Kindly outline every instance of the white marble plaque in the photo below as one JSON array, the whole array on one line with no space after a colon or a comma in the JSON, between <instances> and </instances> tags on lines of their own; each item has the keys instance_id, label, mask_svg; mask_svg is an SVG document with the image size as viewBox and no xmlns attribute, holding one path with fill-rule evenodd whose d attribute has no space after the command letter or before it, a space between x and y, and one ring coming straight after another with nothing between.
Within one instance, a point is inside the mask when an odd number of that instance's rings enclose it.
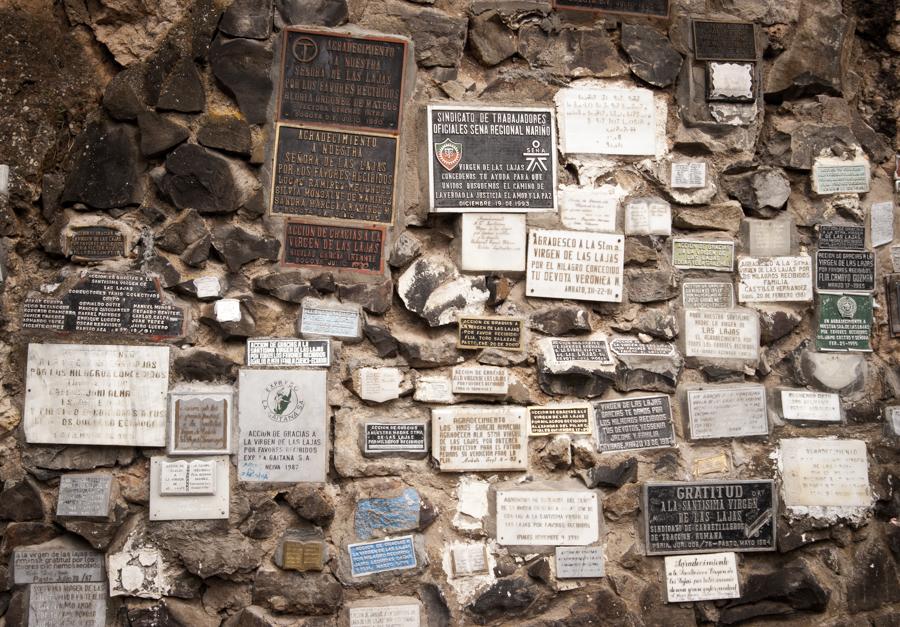
<instances>
[{"instance_id":1,"label":"white marble plaque","mask_svg":"<svg viewBox=\"0 0 900 627\"><path fill-rule=\"evenodd\" d=\"M865 193L869 192L870 170L869 162L864 158L847 161L836 158L820 158L815 161L812 169L813 189L819 195L846 193Z\"/></svg>"},{"instance_id":2,"label":"white marble plaque","mask_svg":"<svg viewBox=\"0 0 900 627\"><path fill-rule=\"evenodd\" d=\"M439 376L420 376L415 383L414 401L427 403L450 404L454 402L454 397L452 391L452 382L449 377Z\"/></svg>"},{"instance_id":3,"label":"white marble plaque","mask_svg":"<svg viewBox=\"0 0 900 627\"><path fill-rule=\"evenodd\" d=\"M408 605L390 605L349 608L349 627L420 627L420 606L413 604Z\"/></svg>"},{"instance_id":4,"label":"white marble plaque","mask_svg":"<svg viewBox=\"0 0 900 627\"><path fill-rule=\"evenodd\" d=\"M869 482L866 443L860 440L847 440L812 438L797 438L780 440L780 454L785 505L789 507L808 507L812 506L835 507L868 507L873 502Z\"/></svg>"},{"instance_id":5,"label":"white marble plaque","mask_svg":"<svg viewBox=\"0 0 900 627\"><path fill-rule=\"evenodd\" d=\"M353 372L353 377L357 392L361 399L380 403L399 398L401 391L401 385L403 381L403 372L397 368L376 368L364 367Z\"/></svg>"},{"instance_id":6,"label":"white marble plaque","mask_svg":"<svg viewBox=\"0 0 900 627\"><path fill-rule=\"evenodd\" d=\"M838 422L842 421L840 398L839 394L802 390L781 390L781 397L782 415L785 420L808 422Z\"/></svg>"},{"instance_id":7,"label":"white marble plaque","mask_svg":"<svg viewBox=\"0 0 900 627\"><path fill-rule=\"evenodd\" d=\"M755 257L741 257L738 262L738 297L740 302L811 302L813 297L812 280L812 264L810 256L772 257L759 258Z\"/></svg>"},{"instance_id":8,"label":"white marble plaque","mask_svg":"<svg viewBox=\"0 0 900 627\"><path fill-rule=\"evenodd\" d=\"M894 206L892 201L885 202L873 203L870 210L870 219L872 246L877 247L891 243L894 238L893 217L894 219Z\"/></svg>"},{"instance_id":9,"label":"white marble plaque","mask_svg":"<svg viewBox=\"0 0 900 627\"><path fill-rule=\"evenodd\" d=\"M623 235L536 229L529 231L526 296L608 302L621 302L623 290L624 240Z\"/></svg>"},{"instance_id":10,"label":"white marble plaque","mask_svg":"<svg viewBox=\"0 0 900 627\"><path fill-rule=\"evenodd\" d=\"M242 317L239 300L231 298L224 298L214 302L214 313L216 321L220 323L235 322L240 322Z\"/></svg>"},{"instance_id":11,"label":"white marble plaque","mask_svg":"<svg viewBox=\"0 0 900 627\"><path fill-rule=\"evenodd\" d=\"M769 257L790 256L792 251L792 236L795 228L793 218L779 218L770 220L756 219L744 219L742 223L742 231L744 236L747 253L751 256L760 257Z\"/></svg>"},{"instance_id":12,"label":"white marble plaque","mask_svg":"<svg viewBox=\"0 0 900 627\"><path fill-rule=\"evenodd\" d=\"M573 579L596 578L605 576L605 562L602 548L597 546L557 546L555 552L556 575L558 579Z\"/></svg>"},{"instance_id":13,"label":"white marble plaque","mask_svg":"<svg viewBox=\"0 0 900 627\"><path fill-rule=\"evenodd\" d=\"M513 272L525 270L526 243L526 214L504 213L463 213L461 217L461 269L465 271L480 271Z\"/></svg>"},{"instance_id":14,"label":"white marble plaque","mask_svg":"<svg viewBox=\"0 0 900 627\"><path fill-rule=\"evenodd\" d=\"M595 188L591 187L587 188L574 186L562 186L558 193L560 218L563 225L568 229L608 233L614 233L617 229L617 216L619 203L625 192L620 186L605 184Z\"/></svg>"},{"instance_id":15,"label":"white marble plaque","mask_svg":"<svg viewBox=\"0 0 900 627\"><path fill-rule=\"evenodd\" d=\"M65 344L29 344L24 421L26 441L30 443L107 445L153 447L165 447L169 361L169 347Z\"/></svg>"},{"instance_id":16,"label":"white marble plaque","mask_svg":"<svg viewBox=\"0 0 900 627\"><path fill-rule=\"evenodd\" d=\"M656 197L643 197L629 200L625 206L624 231L626 235L660 235L667 236L671 235L672 216L670 204L664 200Z\"/></svg>"},{"instance_id":17,"label":"white marble plaque","mask_svg":"<svg viewBox=\"0 0 900 627\"><path fill-rule=\"evenodd\" d=\"M204 276L193 280L194 286L198 299L217 298L222 292L221 284L219 278L214 276Z\"/></svg>"},{"instance_id":18,"label":"white marble plaque","mask_svg":"<svg viewBox=\"0 0 900 627\"><path fill-rule=\"evenodd\" d=\"M505 368L489 366L477 366L473 367L456 367L452 369L452 392L458 394L472 394L503 395L507 394L509 386L509 371Z\"/></svg>"},{"instance_id":19,"label":"white marble plaque","mask_svg":"<svg viewBox=\"0 0 900 627\"><path fill-rule=\"evenodd\" d=\"M671 163L671 179L670 184L673 189L678 189L682 188L686 189L706 187L707 181L707 164L704 162Z\"/></svg>"},{"instance_id":20,"label":"white marble plaque","mask_svg":"<svg viewBox=\"0 0 900 627\"><path fill-rule=\"evenodd\" d=\"M456 544L451 547L451 556L454 575L458 577L484 574L488 572L488 564L485 544L480 543L475 544Z\"/></svg>"},{"instance_id":21,"label":"white marble plaque","mask_svg":"<svg viewBox=\"0 0 900 627\"><path fill-rule=\"evenodd\" d=\"M599 541L599 528L600 506L597 493L589 490L557 490L553 491L531 490L498 490L496 494L497 544L508 546L558 546L562 545L585 546Z\"/></svg>"},{"instance_id":22,"label":"white marble plaque","mask_svg":"<svg viewBox=\"0 0 900 627\"><path fill-rule=\"evenodd\" d=\"M733 101L744 102L754 100L754 63L732 63L710 62L707 64L708 70L708 100L713 101Z\"/></svg>"},{"instance_id":23,"label":"white marble plaque","mask_svg":"<svg viewBox=\"0 0 900 627\"><path fill-rule=\"evenodd\" d=\"M106 623L107 595L105 583L48 583L44 584L33 584L29 587L28 602L28 627L104 627Z\"/></svg>"},{"instance_id":24,"label":"white marble plaque","mask_svg":"<svg viewBox=\"0 0 900 627\"><path fill-rule=\"evenodd\" d=\"M900 406L887 406L884 411L887 424L891 433L896 436L900 436Z\"/></svg>"},{"instance_id":25,"label":"white marble plaque","mask_svg":"<svg viewBox=\"0 0 900 627\"><path fill-rule=\"evenodd\" d=\"M682 306L687 309L730 309L734 307L734 293L732 284L724 282L687 281L682 284Z\"/></svg>"},{"instance_id":26,"label":"white marble plaque","mask_svg":"<svg viewBox=\"0 0 900 627\"><path fill-rule=\"evenodd\" d=\"M690 357L749 360L757 360L759 351L759 318L756 312L742 309L716 310L684 309L685 325L684 329L685 345L685 356Z\"/></svg>"},{"instance_id":27,"label":"white marble plaque","mask_svg":"<svg viewBox=\"0 0 900 627\"><path fill-rule=\"evenodd\" d=\"M525 408L509 406L489 407L458 406L450 408L432 409L432 452L442 472L450 472L518 470L527 470L528 450L527 416Z\"/></svg>"},{"instance_id":28,"label":"white marble plaque","mask_svg":"<svg viewBox=\"0 0 900 627\"><path fill-rule=\"evenodd\" d=\"M150 488L150 521L175 520L208 520L228 518L230 500L229 455L211 457L178 459L160 456L151 458Z\"/></svg>"},{"instance_id":29,"label":"white marble plaque","mask_svg":"<svg viewBox=\"0 0 900 627\"><path fill-rule=\"evenodd\" d=\"M361 319L358 309L342 309L335 307L325 307L313 306L304 304L301 311L300 326L300 334L305 335L324 336L355 339L361 336Z\"/></svg>"},{"instance_id":30,"label":"white marble plaque","mask_svg":"<svg viewBox=\"0 0 900 627\"><path fill-rule=\"evenodd\" d=\"M677 603L739 598L740 596L736 554L732 553L715 553L702 555L672 556L665 557L667 599L669 603Z\"/></svg>"},{"instance_id":31,"label":"white marble plaque","mask_svg":"<svg viewBox=\"0 0 900 627\"><path fill-rule=\"evenodd\" d=\"M575 87L561 89L555 97L560 133L560 149L564 154L643 155L651 156L657 153L657 132L656 105L652 90L640 88L617 88Z\"/></svg>"},{"instance_id":32,"label":"white marble plaque","mask_svg":"<svg viewBox=\"0 0 900 627\"><path fill-rule=\"evenodd\" d=\"M730 438L767 435L769 430L765 386L757 384L720 386L687 391L687 402L692 439Z\"/></svg>"},{"instance_id":33,"label":"white marble plaque","mask_svg":"<svg viewBox=\"0 0 900 627\"><path fill-rule=\"evenodd\" d=\"M257 482L325 482L328 467L328 426L326 398L326 373L322 371L274 370L244 369L239 372L239 427L238 476L240 481Z\"/></svg>"},{"instance_id":34,"label":"white marble plaque","mask_svg":"<svg viewBox=\"0 0 900 627\"><path fill-rule=\"evenodd\" d=\"M673 238L672 243L672 262L675 267L681 269L702 269L731 272L734 265L734 241L693 240Z\"/></svg>"}]
</instances>

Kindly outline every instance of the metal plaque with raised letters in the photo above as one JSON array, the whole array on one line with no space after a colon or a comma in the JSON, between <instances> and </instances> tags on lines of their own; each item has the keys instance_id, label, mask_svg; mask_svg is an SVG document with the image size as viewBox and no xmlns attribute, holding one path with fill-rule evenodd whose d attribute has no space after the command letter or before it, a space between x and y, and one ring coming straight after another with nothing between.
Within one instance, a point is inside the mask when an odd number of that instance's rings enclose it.
<instances>
[{"instance_id":1,"label":"metal plaque with raised letters","mask_svg":"<svg viewBox=\"0 0 900 627\"><path fill-rule=\"evenodd\" d=\"M327 268L379 274L384 270L384 250L386 239L386 228L381 226L366 227L311 223L292 220L287 220L284 225L283 252L283 265L288 266Z\"/></svg>"}]
</instances>

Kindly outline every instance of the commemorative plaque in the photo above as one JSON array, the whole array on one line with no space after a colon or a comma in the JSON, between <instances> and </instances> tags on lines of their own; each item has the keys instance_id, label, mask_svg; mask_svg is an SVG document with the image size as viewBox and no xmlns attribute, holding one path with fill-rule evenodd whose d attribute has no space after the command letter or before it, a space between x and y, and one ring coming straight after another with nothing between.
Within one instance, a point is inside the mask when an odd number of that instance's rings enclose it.
<instances>
[{"instance_id":1,"label":"commemorative plaque","mask_svg":"<svg viewBox=\"0 0 900 627\"><path fill-rule=\"evenodd\" d=\"M781 439L780 453L784 498L786 507L868 507L873 501L869 480L866 442L859 440L809 438Z\"/></svg>"},{"instance_id":2,"label":"commemorative plaque","mask_svg":"<svg viewBox=\"0 0 900 627\"><path fill-rule=\"evenodd\" d=\"M606 234L575 231L566 231L530 229L527 262L526 295L530 297L553 298L608 302L621 302L623 293L624 237L619 234Z\"/></svg>"},{"instance_id":3,"label":"commemorative plaque","mask_svg":"<svg viewBox=\"0 0 900 627\"><path fill-rule=\"evenodd\" d=\"M592 433L592 407L587 404L571 404L567 405L534 406L528 407L529 423L529 433L533 436L540 436L560 434L583 434L588 435Z\"/></svg>"},{"instance_id":4,"label":"commemorative plaque","mask_svg":"<svg viewBox=\"0 0 900 627\"><path fill-rule=\"evenodd\" d=\"M494 366L467 366L465 367L454 367L451 372L452 386L452 393L459 394L502 395L507 395L510 379L508 369Z\"/></svg>"},{"instance_id":5,"label":"commemorative plaque","mask_svg":"<svg viewBox=\"0 0 900 627\"><path fill-rule=\"evenodd\" d=\"M594 544L600 540L600 504L597 492L590 490L496 490L496 516L497 544L505 546L584 546Z\"/></svg>"},{"instance_id":6,"label":"commemorative plaque","mask_svg":"<svg viewBox=\"0 0 900 627\"><path fill-rule=\"evenodd\" d=\"M817 250L816 255L816 289L820 291L853 292L870 292L874 290L875 274L875 258L874 253L868 251L826 250Z\"/></svg>"},{"instance_id":7,"label":"commemorative plaque","mask_svg":"<svg viewBox=\"0 0 900 627\"><path fill-rule=\"evenodd\" d=\"M894 207L893 202L886 202L872 203L870 210L870 222L873 247L878 247L892 242L894 238L894 229L893 225L894 211Z\"/></svg>"},{"instance_id":8,"label":"commemorative plaque","mask_svg":"<svg viewBox=\"0 0 900 627\"><path fill-rule=\"evenodd\" d=\"M150 479L150 510L149 517L150 521L175 520L204 520L227 519L229 515L230 479L229 475L230 461L227 455L213 457L177 459L159 456L151 458Z\"/></svg>"},{"instance_id":9,"label":"commemorative plaque","mask_svg":"<svg viewBox=\"0 0 900 627\"><path fill-rule=\"evenodd\" d=\"M449 377L439 376L419 376L415 381L415 390L413 398L414 401L426 403L449 404L454 403L455 398L452 392L452 382Z\"/></svg>"},{"instance_id":10,"label":"commemorative plaque","mask_svg":"<svg viewBox=\"0 0 900 627\"><path fill-rule=\"evenodd\" d=\"M523 351L525 346L524 327L524 319L513 317L502 317L459 316L458 321L458 335L457 348L470 349L494 348L512 351Z\"/></svg>"},{"instance_id":11,"label":"commemorative plaque","mask_svg":"<svg viewBox=\"0 0 900 627\"><path fill-rule=\"evenodd\" d=\"M617 217L620 198L624 192L621 187L606 184L596 187L563 186L558 190L560 220L566 229L611 233L617 231Z\"/></svg>"},{"instance_id":12,"label":"commemorative plaque","mask_svg":"<svg viewBox=\"0 0 900 627\"><path fill-rule=\"evenodd\" d=\"M675 435L669 398L666 394L634 398L626 398L598 402L594 405L597 424L598 451L605 452L671 447L675 446Z\"/></svg>"},{"instance_id":13,"label":"commemorative plaque","mask_svg":"<svg viewBox=\"0 0 900 627\"><path fill-rule=\"evenodd\" d=\"M390 367L379 368L373 367L363 367L352 370L351 378L354 390L361 399L378 403L382 403L399 398L402 391L404 376L403 372L398 368Z\"/></svg>"},{"instance_id":14,"label":"commemorative plaque","mask_svg":"<svg viewBox=\"0 0 900 627\"><path fill-rule=\"evenodd\" d=\"M436 105L427 106L428 125L430 210L434 212L485 211L489 212L556 211L556 180L557 170L555 124L551 108L500 107L480 105Z\"/></svg>"},{"instance_id":15,"label":"commemorative plaque","mask_svg":"<svg viewBox=\"0 0 900 627\"><path fill-rule=\"evenodd\" d=\"M423 423L364 423L364 454L369 455L400 453L427 453L427 424Z\"/></svg>"},{"instance_id":16,"label":"commemorative plaque","mask_svg":"<svg viewBox=\"0 0 900 627\"><path fill-rule=\"evenodd\" d=\"M719 101L745 103L755 101L755 88L754 83L755 63L734 63L708 62L707 67L707 100L713 102Z\"/></svg>"},{"instance_id":17,"label":"commemorative plaque","mask_svg":"<svg viewBox=\"0 0 900 627\"><path fill-rule=\"evenodd\" d=\"M658 235L667 236L671 235L672 216L671 211L671 205L663 199L654 197L631 198L626 204L624 215L624 231L626 235Z\"/></svg>"},{"instance_id":18,"label":"commemorative plaque","mask_svg":"<svg viewBox=\"0 0 900 627\"><path fill-rule=\"evenodd\" d=\"M93 225L73 228L66 241L66 253L76 261L80 260L89 262L98 261L125 256L126 237L122 231L113 227Z\"/></svg>"},{"instance_id":19,"label":"commemorative plaque","mask_svg":"<svg viewBox=\"0 0 900 627\"><path fill-rule=\"evenodd\" d=\"M461 269L465 271L520 272L525 270L526 244L526 216L522 214L490 213L464 213L461 217Z\"/></svg>"},{"instance_id":20,"label":"commemorative plaque","mask_svg":"<svg viewBox=\"0 0 900 627\"><path fill-rule=\"evenodd\" d=\"M417 567L417 560L413 536L408 535L395 538L362 543L348 544L348 550L351 566L351 571L354 578L382 572L413 569Z\"/></svg>"},{"instance_id":21,"label":"commemorative plaque","mask_svg":"<svg viewBox=\"0 0 900 627\"><path fill-rule=\"evenodd\" d=\"M756 384L729 386L718 386L686 391L686 402L689 416L691 439L731 438L768 435L769 429L765 386Z\"/></svg>"},{"instance_id":22,"label":"commemorative plaque","mask_svg":"<svg viewBox=\"0 0 900 627\"><path fill-rule=\"evenodd\" d=\"M170 419L168 453L174 455L218 455L231 453L231 420L233 405L233 389L229 386L200 386L177 389L169 393L169 415Z\"/></svg>"},{"instance_id":23,"label":"commemorative plaque","mask_svg":"<svg viewBox=\"0 0 900 627\"><path fill-rule=\"evenodd\" d=\"M791 256L794 246L793 238L795 231L795 221L790 217L782 217L770 220L746 218L741 221L741 232L747 254L754 257L774 257Z\"/></svg>"},{"instance_id":24,"label":"commemorative plaque","mask_svg":"<svg viewBox=\"0 0 900 627\"><path fill-rule=\"evenodd\" d=\"M331 348L330 341L326 339L318 340L307 340L291 338L248 338L246 348L246 365L250 366L289 367L321 367L326 368L331 365Z\"/></svg>"},{"instance_id":25,"label":"commemorative plaque","mask_svg":"<svg viewBox=\"0 0 900 627\"><path fill-rule=\"evenodd\" d=\"M605 573L605 562L602 548L598 546L585 546L577 547L557 546L555 550L555 556L556 578L561 579L579 579L604 577Z\"/></svg>"},{"instance_id":26,"label":"commemorative plaque","mask_svg":"<svg viewBox=\"0 0 900 627\"><path fill-rule=\"evenodd\" d=\"M327 31L287 28L284 32L281 85L279 97L279 121L285 121L399 133L404 99L404 78L408 46L407 39L392 36L366 37Z\"/></svg>"},{"instance_id":27,"label":"commemorative plaque","mask_svg":"<svg viewBox=\"0 0 900 627\"><path fill-rule=\"evenodd\" d=\"M838 394L804 390L785 390L780 391L782 417L787 421L793 421L805 423L841 422L842 416L840 398Z\"/></svg>"},{"instance_id":28,"label":"commemorative plaque","mask_svg":"<svg viewBox=\"0 0 900 627\"><path fill-rule=\"evenodd\" d=\"M439 464L441 472L496 471L510 471L527 470L528 450L528 438L525 408L509 406L489 407L476 407L459 406L450 408L432 409L432 454Z\"/></svg>"},{"instance_id":29,"label":"commemorative plaque","mask_svg":"<svg viewBox=\"0 0 900 627\"><path fill-rule=\"evenodd\" d=\"M112 505L113 478L111 474L101 473L80 474L75 473L61 475L60 480L56 512L57 518L82 518L107 520L110 516Z\"/></svg>"},{"instance_id":30,"label":"commemorative plaque","mask_svg":"<svg viewBox=\"0 0 900 627\"><path fill-rule=\"evenodd\" d=\"M681 269L705 269L709 270L731 272L734 265L734 241L726 241L693 240L673 238L672 243L672 262L675 267Z\"/></svg>"},{"instance_id":31,"label":"commemorative plaque","mask_svg":"<svg viewBox=\"0 0 900 627\"><path fill-rule=\"evenodd\" d=\"M707 164L704 162L671 163L671 175L670 186L674 189L681 189L702 188L706 186L707 182Z\"/></svg>"},{"instance_id":32,"label":"commemorative plaque","mask_svg":"<svg viewBox=\"0 0 900 627\"><path fill-rule=\"evenodd\" d=\"M615 361L611 355L608 342L605 336L600 335L589 339L543 338L538 343L540 355L541 366L555 373L576 369L580 369L586 372L592 372L599 367L607 367L615 365Z\"/></svg>"},{"instance_id":33,"label":"commemorative plaque","mask_svg":"<svg viewBox=\"0 0 900 627\"><path fill-rule=\"evenodd\" d=\"M60 539L55 539L39 545L19 546L13 549L9 564L12 569L11 583L18 585L26 584L49 583L105 582L104 571L104 558L103 554L91 549L86 544Z\"/></svg>"},{"instance_id":34,"label":"commemorative plaque","mask_svg":"<svg viewBox=\"0 0 900 627\"><path fill-rule=\"evenodd\" d=\"M619 337L611 340L609 345L614 354L621 356L667 357L674 356L675 352L675 347L672 343L660 341L643 342L639 339L626 337Z\"/></svg>"},{"instance_id":35,"label":"commemorative plaque","mask_svg":"<svg viewBox=\"0 0 900 627\"><path fill-rule=\"evenodd\" d=\"M756 34L756 28L753 23L743 22L693 20L694 59L708 61L756 61L757 57Z\"/></svg>"},{"instance_id":36,"label":"commemorative plaque","mask_svg":"<svg viewBox=\"0 0 900 627\"><path fill-rule=\"evenodd\" d=\"M866 246L865 243L865 227L861 226L847 225L834 225L824 224L819 227L818 238L818 250L864 250Z\"/></svg>"},{"instance_id":37,"label":"commemorative plaque","mask_svg":"<svg viewBox=\"0 0 900 627\"><path fill-rule=\"evenodd\" d=\"M165 447L166 406L169 378L169 347L147 346L52 344L29 344L23 424L27 442L47 444L79 444L158 447Z\"/></svg>"},{"instance_id":38,"label":"commemorative plaque","mask_svg":"<svg viewBox=\"0 0 900 627\"><path fill-rule=\"evenodd\" d=\"M593 11L603 13L631 15L667 18L669 13L669 0L553 0L553 9L559 9Z\"/></svg>"},{"instance_id":39,"label":"commemorative plaque","mask_svg":"<svg viewBox=\"0 0 900 627\"><path fill-rule=\"evenodd\" d=\"M328 467L328 428L326 394L326 373L322 371L245 369L240 370L238 476L240 481L257 482L325 482Z\"/></svg>"},{"instance_id":40,"label":"commemorative plaque","mask_svg":"<svg viewBox=\"0 0 900 627\"><path fill-rule=\"evenodd\" d=\"M685 309L684 314L684 326L685 356L690 357L728 359L757 361L759 352L759 318L757 312L745 309L713 310Z\"/></svg>"},{"instance_id":41,"label":"commemorative plaque","mask_svg":"<svg viewBox=\"0 0 900 627\"><path fill-rule=\"evenodd\" d=\"M68 627L104 627L107 623L106 617L107 605L107 583L43 583L30 585L28 592L28 627L51 627L64 625Z\"/></svg>"},{"instance_id":42,"label":"commemorative plaque","mask_svg":"<svg viewBox=\"0 0 900 627\"><path fill-rule=\"evenodd\" d=\"M808 255L783 257L741 257L738 262L738 297L740 302L805 302L812 301L812 260Z\"/></svg>"},{"instance_id":43,"label":"commemorative plaque","mask_svg":"<svg viewBox=\"0 0 900 627\"><path fill-rule=\"evenodd\" d=\"M665 558L667 597L668 603L678 603L740 598L738 570L735 553L729 552L703 555L673 556Z\"/></svg>"},{"instance_id":44,"label":"commemorative plaque","mask_svg":"<svg viewBox=\"0 0 900 627\"><path fill-rule=\"evenodd\" d=\"M384 269L384 250L386 239L386 229L382 226L343 226L287 220L285 226L282 264L286 266L329 268L367 273L380 274Z\"/></svg>"},{"instance_id":45,"label":"commemorative plaque","mask_svg":"<svg viewBox=\"0 0 900 627\"><path fill-rule=\"evenodd\" d=\"M416 601L412 603L399 604L395 602L386 602L381 605L364 605L348 608L348 627L419 627L423 624L421 617L421 606L415 598L405 597L396 600L409 601ZM370 599L365 603L371 603Z\"/></svg>"},{"instance_id":46,"label":"commemorative plaque","mask_svg":"<svg viewBox=\"0 0 900 627\"><path fill-rule=\"evenodd\" d=\"M900 336L900 275L894 274L886 276L884 280L885 298L887 302L889 329L892 338Z\"/></svg>"},{"instance_id":47,"label":"commemorative plaque","mask_svg":"<svg viewBox=\"0 0 900 627\"><path fill-rule=\"evenodd\" d=\"M695 482L661 482L645 483L643 490L643 507L647 555L658 555L692 553L713 553L725 550L742 552L775 550L777 503L774 480L730 480Z\"/></svg>"},{"instance_id":48,"label":"commemorative plaque","mask_svg":"<svg viewBox=\"0 0 900 627\"><path fill-rule=\"evenodd\" d=\"M576 87L560 89L555 98L560 130L560 150L566 154L596 154L630 156L654 156L657 151L657 112L654 94L650 89L636 88L615 88Z\"/></svg>"},{"instance_id":49,"label":"commemorative plaque","mask_svg":"<svg viewBox=\"0 0 900 627\"><path fill-rule=\"evenodd\" d=\"M70 289L59 288L63 293L56 297L31 297L25 299L22 322L22 329L61 331L69 333L75 332L142 335L154 337L177 337L183 333L185 318L183 310L165 301L158 280L144 276L91 272L79 279Z\"/></svg>"},{"instance_id":50,"label":"commemorative plaque","mask_svg":"<svg viewBox=\"0 0 900 627\"><path fill-rule=\"evenodd\" d=\"M362 316L360 308L324 300L307 297L301 301L301 311L298 323L298 331L302 335L334 337L348 341L359 340L362 334Z\"/></svg>"},{"instance_id":51,"label":"commemorative plaque","mask_svg":"<svg viewBox=\"0 0 900 627\"><path fill-rule=\"evenodd\" d=\"M295 570L299 572L320 571L324 570L324 563L326 556L326 549L324 543L318 539L305 539L307 535L311 536L315 535L288 530L276 549L276 554L273 559L280 568L287 570Z\"/></svg>"},{"instance_id":52,"label":"commemorative plaque","mask_svg":"<svg viewBox=\"0 0 900 627\"><path fill-rule=\"evenodd\" d=\"M453 574L458 577L485 574L487 574L489 567L486 548L482 542L475 544L457 544L451 547L450 551L453 570Z\"/></svg>"},{"instance_id":53,"label":"commemorative plaque","mask_svg":"<svg viewBox=\"0 0 900 627\"><path fill-rule=\"evenodd\" d=\"M398 138L379 134L280 125L276 132L275 163L273 174L271 213L276 215L309 216L380 223L392 223L395 192L395 177L398 147Z\"/></svg>"},{"instance_id":54,"label":"commemorative plaque","mask_svg":"<svg viewBox=\"0 0 900 627\"><path fill-rule=\"evenodd\" d=\"M813 191L820 195L848 193L868 193L870 182L870 168L868 160L862 158L851 161L846 161L835 158L820 158L815 161L812 169Z\"/></svg>"},{"instance_id":55,"label":"commemorative plaque","mask_svg":"<svg viewBox=\"0 0 900 627\"><path fill-rule=\"evenodd\" d=\"M734 293L732 284L724 282L685 281L682 285L682 306L687 309L730 309L734 307Z\"/></svg>"},{"instance_id":56,"label":"commemorative plaque","mask_svg":"<svg viewBox=\"0 0 900 627\"><path fill-rule=\"evenodd\" d=\"M869 295L843 294L820 293L818 299L817 315L818 321L816 337L817 351L857 351L868 352L872 350L870 340L873 317L873 297Z\"/></svg>"}]
</instances>

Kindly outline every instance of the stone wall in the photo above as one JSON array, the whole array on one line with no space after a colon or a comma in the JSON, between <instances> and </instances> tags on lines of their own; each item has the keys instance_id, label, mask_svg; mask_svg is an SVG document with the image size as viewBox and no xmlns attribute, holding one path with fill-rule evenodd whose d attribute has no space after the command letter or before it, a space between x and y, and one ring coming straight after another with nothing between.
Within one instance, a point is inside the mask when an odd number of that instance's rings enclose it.
<instances>
[{"instance_id":1,"label":"stone wall","mask_svg":"<svg viewBox=\"0 0 900 627\"><path fill-rule=\"evenodd\" d=\"M0 189L0 384L0 626L79 624L255 627L259 625L646 625L751 624L900 625L898 446L900 299L893 237L900 21L889 1L672 0L667 19L553 8L543 0L239 0L167 0L151 3L13 0L0 6L0 164L10 165L9 190ZM377 140L397 143L391 216L381 221L311 220L331 232L295 230L290 254L301 258L317 240L384 236L384 246L353 248L363 269L285 264L285 215L272 212L285 27L396 37L407 50L398 126ZM552 211L498 213L481 221L457 210L430 212L428 168L449 125L429 140L428 104L454 104L553 110L551 152L531 155L557 163ZM183 462L159 428L167 391L231 408L231 430ZM649 545L648 519L670 507L688 518L694 506L739 524L743 539L668 550ZM249 459L256 418L317 411L323 424L271 437L300 455L281 481ZM247 338L329 339L330 365L278 372L248 369ZM703 596L695 579L677 603L675 563L661 557L714 551L735 553L740 591ZM751 55L728 60L740 33L705 44L725 49L704 60L691 23L713 20L751 23ZM483 317L522 321L522 351L491 338L478 348L459 347L464 327L484 341ZM146 414L144 426L83 427L76 409L123 400L128 418ZM752 506L702 504L738 480L774 481ZM449 143L444 171L476 150L500 154L503 146ZM358 557L384 538L392 539L389 571L364 574L381 556ZM544 435L527 407L570 405L566 426L545 412ZM567 511L571 518L543 544L524 537ZM78 406L65 387L93 376L95 399ZM652 482L680 482L671 502L644 493ZM544 271L557 259L605 264L602 269ZM365 425L410 425L406 440L376 448L392 429ZM48 367L82 355L95 374ZM517 497L533 507L513 524L503 512ZM57 430L37 424L51 414L60 416ZM497 230L514 241L498 253ZM103 306L116 309L114 322L100 320ZM80 559L66 572L53 559ZM590 116L577 108L594 97ZM73 597L92 602L72 610Z\"/></svg>"}]
</instances>

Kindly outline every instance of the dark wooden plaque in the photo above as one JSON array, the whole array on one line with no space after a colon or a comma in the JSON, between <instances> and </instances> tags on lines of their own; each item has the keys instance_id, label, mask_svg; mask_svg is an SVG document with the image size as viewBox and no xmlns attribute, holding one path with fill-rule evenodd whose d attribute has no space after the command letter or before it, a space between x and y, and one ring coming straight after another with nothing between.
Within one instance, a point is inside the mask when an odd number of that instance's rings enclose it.
<instances>
[{"instance_id":1,"label":"dark wooden plaque","mask_svg":"<svg viewBox=\"0 0 900 627\"><path fill-rule=\"evenodd\" d=\"M875 258L874 253L868 251L842 250L817 250L816 255L816 289L822 291L849 292L870 292L874 290L875 276Z\"/></svg>"},{"instance_id":2,"label":"dark wooden plaque","mask_svg":"<svg viewBox=\"0 0 900 627\"><path fill-rule=\"evenodd\" d=\"M558 9L592 11L605 13L646 16L667 18L669 13L669 0L553 0L553 8Z\"/></svg>"},{"instance_id":3,"label":"dark wooden plaque","mask_svg":"<svg viewBox=\"0 0 900 627\"><path fill-rule=\"evenodd\" d=\"M753 61L757 60L756 31L754 23L744 22L712 21L693 20L694 57L698 60L723 61Z\"/></svg>"},{"instance_id":4,"label":"dark wooden plaque","mask_svg":"<svg viewBox=\"0 0 900 627\"><path fill-rule=\"evenodd\" d=\"M382 226L360 227L331 224L311 223L289 220L285 223L285 231L283 251L283 265L290 266L316 267L340 269L370 273L381 273L383 269L385 238L386 229Z\"/></svg>"}]
</instances>

